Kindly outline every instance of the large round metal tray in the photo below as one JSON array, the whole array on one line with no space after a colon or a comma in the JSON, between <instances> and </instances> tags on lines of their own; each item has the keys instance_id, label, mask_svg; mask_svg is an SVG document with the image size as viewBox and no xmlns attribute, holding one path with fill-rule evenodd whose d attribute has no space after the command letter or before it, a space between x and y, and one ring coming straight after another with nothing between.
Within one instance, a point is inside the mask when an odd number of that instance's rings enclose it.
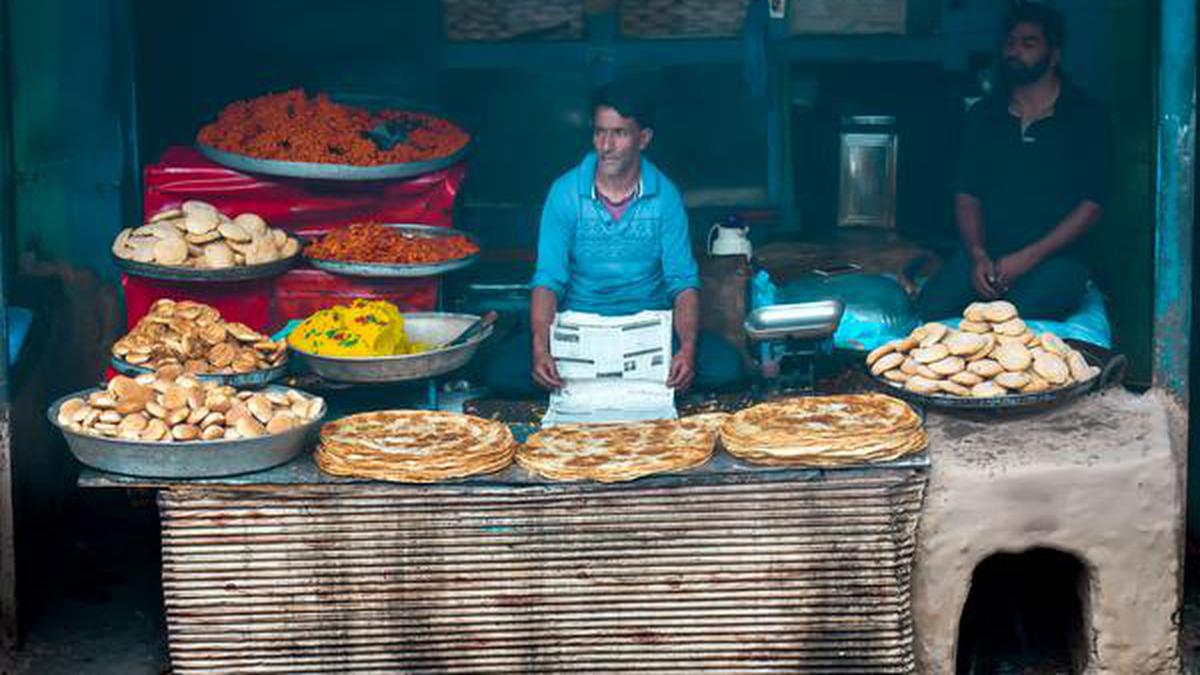
<instances>
[{"instance_id":1,"label":"large round metal tray","mask_svg":"<svg viewBox=\"0 0 1200 675\"><path fill-rule=\"evenodd\" d=\"M303 255L298 252L292 256L262 264L237 266L219 269L199 269L183 267L176 267L133 261L113 255L113 259L116 265L131 275L170 281L201 282L224 282L241 281L278 276L290 269Z\"/></svg>"},{"instance_id":2,"label":"large round metal tray","mask_svg":"<svg viewBox=\"0 0 1200 675\"><path fill-rule=\"evenodd\" d=\"M234 475L264 470L290 461L308 448L326 412L325 407L316 419L283 433L250 439L234 440L196 441L169 443L125 440L77 433L61 427L57 419L59 407L68 399L87 395L99 389L93 388L63 397L54 402L46 412L50 422L62 432L73 455L83 464L103 471L135 476L159 478L204 478ZM271 390L287 391L279 386Z\"/></svg>"},{"instance_id":3,"label":"large round metal tray","mask_svg":"<svg viewBox=\"0 0 1200 675\"><path fill-rule=\"evenodd\" d=\"M301 355L312 371L326 380L355 383L390 383L422 379L447 373L463 366L470 361L482 342L491 335L495 326L489 326L478 335L461 345L417 354L379 357L333 357L316 355L291 347L294 352ZM444 344L454 339L479 318L475 315L431 312L404 314L406 334L411 341Z\"/></svg>"},{"instance_id":4,"label":"large round metal tray","mask_svg":"<svg viewBox=\"0 0 1200 675\"><path fill-rule=\"evenodd\" d=\"M1061 404L1084 395L1092 391L1102 389L1120 380L1127 362L1123 355L1115 355L1103 364L1093 354L1080 350L1089 364L1101 366L1101 373L1091 379L1065 387L1031 394L1017 394L985 398L975 398L938 394L932 395L913 392L881 377L870 375L881 389L887 393L928 407L955 410L990 411L1036 409Z\"/></svg>"},{"instance_id":5,"label":"large round metal tray","mask_svg":"<svg viewBox=\"0 0 1200 675\"><path fill-rule=\"evenodd\" d=\"M197 379L240 388L256 388L266 385L283 377L287 368L287 360L270 368L243 373L199 373L194 375ZM122 374L134 377L138 375L154 372L150 368L130 363L114 355L110 361L112 368Z\"/></svg>"},{"instance_id":6,"label":"large round metal tray","mask_svg":"<svg viewBox=\"0 0 1200 675\"><path fill-rule=\"evenodd\" d=\"M282 177L340 181L362 181L399 179L430 173L450 166L462 160L468 152L471 144L469 139L467 144L457 151L447 156L426 161L367 166L327 163L261 159L238 153L227 152L204 144L197 143L197 148L201 154L218 163L240 171ZM389 108L431 113L440 116L465 130L458 122L448 118L440 112L418 102L401 98L365 94L335 93L329 96L334 101L370 110Z\"/></svg>"},{"instance_id":7,"label":"large round metal tray","mask_svg":"<svg viewBox=\"0 0 1200 675\"><path fill-rule=\"evenodd\" d=\"M365 277L424 277L437 275L466 267L476 262L479 256L475 254L460 258L434 263L408 264L393 264L343 261L310 257L306 255L307 261L314 267L334 274ZM464 236L478 247L478 242L469 235L461 231L449 228L425 225L409 224L385 224L385 226L414 237L437 238L446 238L454 236Z\"/></svg>"},{"instance_id":8,"label":"large round metal tray","mask_svg":"<svg viewBox=\"0 0 1200 675\"><path fill-rule=\"evenodd\" d=\"M344 181L364 181L401 179L433 172L453 165L465 157L470 146L470 141L462 149L444 157L425 161L368 166L262 159L225 151L197 142L197 149L204 156L217 163L239 171L281 177Z\"/></svg>"}]
</instances>

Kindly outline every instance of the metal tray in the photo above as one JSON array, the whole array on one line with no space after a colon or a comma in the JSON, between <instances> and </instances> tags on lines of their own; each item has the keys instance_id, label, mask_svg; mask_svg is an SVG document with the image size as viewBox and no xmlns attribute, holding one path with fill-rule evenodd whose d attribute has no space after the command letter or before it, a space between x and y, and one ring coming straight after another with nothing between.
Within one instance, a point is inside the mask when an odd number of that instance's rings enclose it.
<instances>
[{"instance_id":1,"label":"metal tray","mask_svg":"<svg viewBox=\"0 0 1200 675\"><path fill-rule=\"evenodd\" d=\"M437 275L466 267L477 261L479 255L477 253L465 257L434 263L408 264L399 264L356 262L317 258L306 256L308 262L314 267L331 273L349 276L391 278L398 277L424 277ZM449 228L414 224L385 224L383 225L414 237L437 238L446 238L454 236L464 236L479 248L478 242L469 235L461 231Z\"/></svg>"},{"instance_id":2,"label":"metal tray","mask_svg":"<svg viewBox=\"0 0 1200 675\"><path fill-rule=\"evenodd\" d=\"M367 166L341 164L262 159L225 151L203 144L197 143L196 147L201 154L214 162L242 172L280 177L343 181L364 181L401 179L430 173L453 165L464 158L470 147L470 141L459 150L444 157L426 161Z\"/></svg>"},{"instance_id":3,"label":"metal tray","mask_svg":"<svg viewBox=\"0 0 1200 675\"><path fill-rule=\"evenodd\" d=\"M466 365L474 355L480 344L490 336L495 328L493 324L468 342L449 349L438 349L418 354L380 357L336 357L322 356L302 351L289 344L290 348L302 357L312 371L326 380L355 383L391 383L429 378L449 372ZM410 340L438 344L451 341L478 319L477 315L429 312L404 314L405 330Z\"/></svg>"},{"instance_id":4,"label":"metal tray","mask_svg":"<svg viewBox=\"0 0 1200 675\"><path fill-rule=\"evenodd\" d=\"M240 388L255 388L264 386L283 377L287 368L287 360L271 368L242 373L221 374L217 373L207 373L194 375L197 379ZM118 372L133 377L139 375L154 372L150 368L129 363L121 358L113 356L110 361L112 368Z\"/></svg>"},{"instance_id":5,"label":"metal tray","mask_svg":"<svg viewBox=\"0 0 1200 675\"><path fill-rule=\"evenodd\" d=\"M81 463L98 470L127 475L158 478L204 478L228 476L264 470L290 461L309 447L326 413L326 408L314 420L281 434L238 440L195 441L172 443L124 440L77 433L64 428L57 421L59 407L68 399L87 395L100 389L94 388L62 397L54 402L46 412L50 422L63 433L70 451ZM287 391L281 386L271 390Z\"/></svg>"},{"instance_id":6,"label":"metal tray","mask_svg":"<svg viewBox=\"0 0 1200 675\"><path fill-rule=\"evenodd\" d=\"M1122 380L1127 361L1125 356L1117 354L1101 364L1094 354L1079 350L1091 365L1100 365L1101 373L1089 380L1062 388L1030 394L1017 394L986 398L972 398L938 394L934 395L921 394L904 389L883 378L868 374L884 392L929 407L952 410L980 411L1030 410L1061 404L1094 391L1098 391Z\"/></svg>"},{"instance_id":7,"label":"metal tray","mask_svg":"<svg viewBox=\"0 0 1200 675\"><path fill-rule=\"evenodd\" d=\"M751 312L744 322L744 327L749 338L754 341L773 340L787 338L807 339L827 337L835 333L840 322L844 307L839 300L822 300L818 301L764 306Z\"/></svg>"},{"instance_id":8,"label":"metal tray","mask_svg":"<svg viewBox=\"0 0 1200 675\"><path fill-rule=\"evenodd\" d=\"M433 172L450 166L462 160L467 154L471 146L471 139L467 144L457 151L447 156L426 161L367 166L327 163L261 159L238 153L227 152L201 143L195 144L200 153L215 162L240 171L280 177L340 181L364 181L401 179ZM465 127L441 112L417 101L394 97L339 92L330 94L332 101L371 110L388 108L430 113L446 119L465 131Z\"/></svg>"},{"instance_id":9,"label":"metal tray","mask_svg":"<svg viewBox=\"0 0 1200 675\"><path fill-rule=\"evenodd\" d=\"M112 257L116 266L131 275L171 281L200 282L227 282L266 278L277 276L287 271L301 259L302 254L298 251L295 255L268 263L237 266L220 269L197 269L182 267L174 267L149 263L143 263L126 259L113 255Z\"/></svg>"}]
</instances>

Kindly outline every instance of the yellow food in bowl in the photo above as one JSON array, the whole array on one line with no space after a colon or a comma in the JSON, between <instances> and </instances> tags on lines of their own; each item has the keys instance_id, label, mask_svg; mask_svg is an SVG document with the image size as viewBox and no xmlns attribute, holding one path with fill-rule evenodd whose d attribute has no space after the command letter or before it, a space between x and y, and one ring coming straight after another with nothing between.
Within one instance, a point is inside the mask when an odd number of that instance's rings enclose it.
<instances>
[{"instance_id":1,"label":"yellow food in bowl","mask_svg":"<svg viewBox=\"0 0 1200 675\"><path fill-rule=\"evenodd\" d=\"M409 341L404 328L404 318L396 306L386 301L359 300L352 301L349 306L339 305L319 311L306 319L289 334L288 343L300 351L324 356L345 357L362 357L413 354L431 350L431 346L424 343Z\"/></svg>"}]
</instances>

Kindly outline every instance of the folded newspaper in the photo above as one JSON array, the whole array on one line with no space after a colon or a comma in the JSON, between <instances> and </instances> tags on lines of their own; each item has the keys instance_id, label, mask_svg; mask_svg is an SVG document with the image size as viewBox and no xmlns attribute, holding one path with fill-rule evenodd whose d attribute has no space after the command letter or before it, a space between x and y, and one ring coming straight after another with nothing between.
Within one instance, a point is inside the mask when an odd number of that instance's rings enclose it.
<instances>
[{"instance_id":1,"label":"folded newspaper","mask_svg":"<svg viewBox=\"0 0 1200 675\"><path fill-rule=\"evenodd\" d=\"M672 313L668 311L644 311L634 315L610 317L587 313L566 311L558 314L550 329L550 352L565 387L551 393L547 412L542 421L543 426L567 423L629 421L676 418L674 391L666 386L671 361Z\"/></svg>"}]
</instances>

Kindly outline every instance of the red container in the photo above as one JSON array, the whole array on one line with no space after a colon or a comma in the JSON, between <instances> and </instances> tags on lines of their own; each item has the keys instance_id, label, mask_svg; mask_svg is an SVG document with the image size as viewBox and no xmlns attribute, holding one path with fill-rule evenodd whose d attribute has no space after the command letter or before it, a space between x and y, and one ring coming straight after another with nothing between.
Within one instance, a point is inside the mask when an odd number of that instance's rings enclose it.
<instances>
[{"instance_id":1,"label":"red container","mask_svg":"<svg viewBox=\"0 0 1200 675\"><path fill-rule=\"evenodd\" d=\"M275 279L273 294L273 328L280 327L290 319L302 319L319 310L338 304L347 304L355 298L369 298L386 300L394 304L403 312L432 311L436 309L439 290L438 277L376 280L336 276L317 269L306 268L293 270Z\"/></svg>"},{"instance_id":2,"label":"red container","mask_svg":"<svg viewBox=\"0 0 1200 675\"><path fill-rule=\"evenodd\" d=\"M346 181L318 181L249 175L224 167L205 158L192 148L176 146L167 149L159 163L147 166L144 172L144 211L146 218L163 209L194 199L209 202L231 217L244 212L253 212L263 217L270 225L308 236L323 234L336 226L368 220L387 223L409 223L450 226L454 202L465 173L465 164L461 163L439 171L403 180L358 182Z\"/></svg>"},{"instance_id":3,"label":"red container","mask_svg":"<svg viewBox=\"0 0 1200 675\"><path fill-rule=\"evenodd\" d=\"M215 307L226 321L239 322L261 332L269 332L276 327L272 316L271 305L274 283L272 279L202 284L184 282L164 281L142 277L122 275L122 283L126 304L128 327L134 326L138 320L147 314L151 305L160 298L198 301Z\"/></svg>"},{"instance_id":4,"label":"red container","mask_svg":"<svg viewBox=\"0 0 1200 675\"><path fill-rule=\"evenodd\" d=\"M248 211L261 215L270 225L312 238L344 224L366 221L450 226L454 200L466 172L464 164L405 180L360 182L317 181L259 176L239 172L209 161L191 147L169 147L159 163L147 166L144 172L144 217L191 199L206 201L231 217ZM158 298L189 299L215 306L226 320L242 322L257 330L268 332L276 330L291 319L307 317L313 311L361 297L389 300L403 311L430 311L436 308L439 282L437 277L391 280L370 280L341 277L310 268L299 268L273 279L244 282L210 283L169 282L125 275L121 278L126 298L128 326L133 326Z\"/></svg>"}]
</instances>

